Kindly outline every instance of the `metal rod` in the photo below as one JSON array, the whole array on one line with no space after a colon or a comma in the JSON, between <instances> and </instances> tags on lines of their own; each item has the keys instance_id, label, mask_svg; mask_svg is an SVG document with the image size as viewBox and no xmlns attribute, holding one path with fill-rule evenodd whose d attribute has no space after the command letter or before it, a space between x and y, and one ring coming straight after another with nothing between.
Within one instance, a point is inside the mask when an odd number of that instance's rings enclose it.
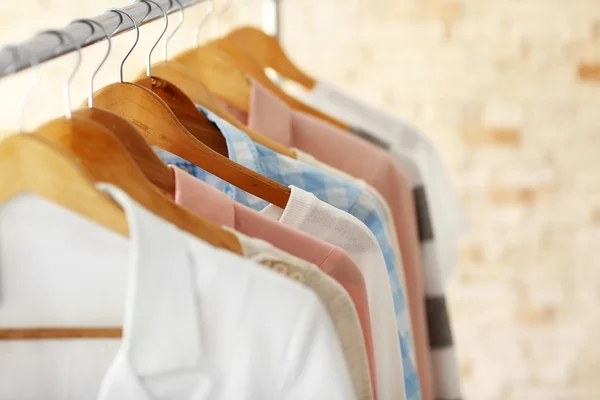
<instances>
[{"instance_id":1,"label":"metal rod","mask_svg":"<svg viewBox=\"0 0 600 400\"><path fill-rule=\"evenodd\" d=\"M280 39L281 31L281 0L263 0L262 7L262 29L267 33Z\"/></svg>"},{"instance_id":2,"label":"metal rod","mask_svg":"<svg viewBox=\"0 0 600 400\"><path fill-rule=\"evenodd\" d=\"M66 41L62 43L57 35L44 34L36 37L16 47L24 47L26 51L32 54L41 64L63 55L76 51L75 47ZM91 27L86 24L71 24L62 30L73 37L78 44L83 48L106 39L99 28L90 36ZM14 53L8 49L0 51L0 78L11 75L17 72L30 67L29 61L23 57L19 60L14 59ZM109 32L114 32L122 21L117 13L105 13L91 19L101 24ZM122 9L129 14L139 23L148 12L148 5L143 3L135 3ZM159 7L152 7L152 11L140 26L163 17ZM133 23L124 17L121 25L113 36L130 31L134 28ZM172 0L153 0L171 13L180 11L178 6L171 7ZM208 0L180 0L181 5L185 8ZM16 67L13 65L17 62Z\"/></svg>"}]
</instances>

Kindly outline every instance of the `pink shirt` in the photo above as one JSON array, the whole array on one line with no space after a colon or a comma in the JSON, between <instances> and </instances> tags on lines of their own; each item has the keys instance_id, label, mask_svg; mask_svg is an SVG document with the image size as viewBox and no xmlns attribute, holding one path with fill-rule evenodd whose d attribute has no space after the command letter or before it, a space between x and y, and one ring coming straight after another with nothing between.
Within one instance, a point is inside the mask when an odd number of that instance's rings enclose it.
<instances>
[{"instance_id":1,"label":"pink shirt","mask_svg":"<svg viewBox=\"0 0 600 400\"><path fill-rule=\"evenodd\" d=\"M363 276L358 267L344 250L270 219L251 209L234 201L225 194L175 166L170 166L175 176L175 202L191 211L220 225L234 229L248 236L264 240L276 247L294 256L316 265L324 272L341 284L351 297L359 317L366 347L373 390L376 391L376 376L369 308L366 287Z\"/></svg>"},{"instance_id":2,"label":"pink shirt","mask_svg":"<svg viewBox=\"0 0 600 400\"><path fill-rule=\"evenodd\" d=\"M384 150L361 138L339 129L333 125L304 113L293 110L288 105L251 78L252 88L250 110L248 114L242 113L228 106L229 110L242 122L254 130L289 147L294 147L313 156L320 161L347 173L370 184L383 196L391 210L402 258L407 288L407 299L410 311L418 370L424 399L433 398L433 377L429 351L425 304L424 281L422 268L415 206L410 185L391 155Z\"/></svg>"}]
</instances>

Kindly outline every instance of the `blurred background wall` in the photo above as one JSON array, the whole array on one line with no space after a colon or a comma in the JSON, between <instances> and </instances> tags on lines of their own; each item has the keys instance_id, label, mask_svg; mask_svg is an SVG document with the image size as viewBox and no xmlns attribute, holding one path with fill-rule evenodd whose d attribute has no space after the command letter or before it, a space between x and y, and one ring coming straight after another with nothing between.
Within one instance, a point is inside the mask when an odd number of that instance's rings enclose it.
<instances>
[{"instance_id":1,"label":"blurred background wall","mask_svg":"<svg viewBox=\"0 0 600 400\"><path fill-rule=\"evenodd\" d=\"M470 400L600 400L600 141L600 81L600 22L600 2L591 0L283 0L283 43L292 59L304 69L398 115L420 128L434 141L450 166L470 223L470 234L462 240L460 261L447 285L466 398ZM95 16L104 8L127 5L124 0L5 0L0 3L0 42L18 42L43 29L60 27L75 18ZM42 67L42 84L28 103L25 117L27 129L62 112L60 88L75 60L72 55ZM0 132L18 129L21 102L33 72L25 72L14 78L0 81ZM221 31L238 24L261 24L260 0L236 0L221 21ZM103 44L84 50L84 64L72 89L74 106L86 97L86 79L105 52ZM125 67L126 76L133 77L144 68L144 55L161 27L159 22L143 27L140 44ZM96 87L118 79L118 63L133 38L132 33L115 38L112 56L98 77ZM194 44L192 30L206 10L205 4L187 10L185 25L173 41L171 51L175 52ZM215 24L204 29L207 38L218 33Z\"/></svg>"}]
</instances>

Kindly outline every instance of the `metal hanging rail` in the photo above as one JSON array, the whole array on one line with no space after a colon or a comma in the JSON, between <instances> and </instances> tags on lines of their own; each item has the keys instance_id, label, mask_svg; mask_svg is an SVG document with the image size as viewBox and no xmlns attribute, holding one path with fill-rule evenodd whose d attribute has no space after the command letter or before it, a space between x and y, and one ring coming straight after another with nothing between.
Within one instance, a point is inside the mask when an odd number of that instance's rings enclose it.
<instances>
[{"instance_id":1,"label":"metal hanging rail","mask_svg":"<svg viewBox=\"0 0 600 400\"><path fill-rule=\"evenodd\" d=\"M59 35L42 34L25 43L16 46L20 48L25 48L18 60L15 60L15 52L8 49L0 50L0 78L11 75L17 72L30 67L29 59L25 54L31 54L41 64L58 57L75 51L75 47L67 41L61 42ZM142 25L162 17L160 9L151 3L137 2L121 9L130 15L138 24ZM62 31L70 34L79 45L83 48L105 39L103 32L99 29L95 29L94 35L90 36L90 28L87 24L75 23L65 27ZM128 18L123 18L122 23L118 13L108 12L91 19L103 25L108 33L114 32L114 36L131 30L135 27ZM179 8L177 2L170 0L153 0L170 13L177 12ZM207 1L208 0L178 0L184 8ZM149 6L153 6L149 15ZM145 21L141 22L147 14ZM114 31L119 26L118 31Z\"/></svg>"}]
</instances>

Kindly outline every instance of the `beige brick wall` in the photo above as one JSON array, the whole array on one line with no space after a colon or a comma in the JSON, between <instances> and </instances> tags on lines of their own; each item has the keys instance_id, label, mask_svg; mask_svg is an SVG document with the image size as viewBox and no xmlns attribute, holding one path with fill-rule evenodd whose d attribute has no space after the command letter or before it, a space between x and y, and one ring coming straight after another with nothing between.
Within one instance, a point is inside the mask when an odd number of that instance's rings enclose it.
<instances>
[{"instance_id":1,"label":"beige brick wall","mask_svg":"<svg viewBox=\"0 0 600 400\"><path fill-rule=\"evenodd\" d=\"M421 128L437 144L450 166L471 224L471 232L462 245L460 264L449 281L448 290L466 396L469 400L600 400L600 154L600 2L590 0L284 0L284 44L299 65L365 99L398 114ZM0 41L19 41L38 29L59 26L76 17L89 16L106 7L124 5L125 1L23 0L0 4ZM27 107L27 124L30 128L61 110L59 98L60 83L73 60L59 60L44 68L44 83ZM0 82L0 131L18 127L19 92L30 76L24 74L16 79ZM102 52L99 46L85 51L85 65L73 90L73 100L85 97L85 78ZM258 22L261 15L258 2L235 5L227 21ZM189 11L183 34L173 46L174 51L192 43L191 29L203 12L203 5ZM115 54L97 81L99 85L116 79L118 58ZM143 50L139 50L125 67L129 74L143 67ZM140 49L147 49L158 26L144 27ZM115 53L123 54L131 36L115 39Z\"/></svg>"}]
</instances>

